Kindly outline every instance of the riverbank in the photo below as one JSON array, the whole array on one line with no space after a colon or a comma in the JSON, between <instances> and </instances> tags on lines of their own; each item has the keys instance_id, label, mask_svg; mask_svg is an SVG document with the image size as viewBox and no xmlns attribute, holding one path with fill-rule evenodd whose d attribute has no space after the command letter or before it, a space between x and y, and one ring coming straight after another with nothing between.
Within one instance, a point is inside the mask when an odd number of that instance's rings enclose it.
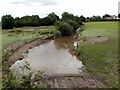
<instances>
[{"instance_id":1,"label":"riverbank","mask_svg":"<svg viewBox=\"0 0 120 90\"><path fill-rule=\"evenodd\" d=\"M62 88L60 87L65 88L66 86L66 88L70 87L71 88L90 88L90 87L92 88L105 87L102 80L99 79L95 77L90 75L87 72L86 74L82 72L80 75L74 76L76 75L68 76L57 76L59 75L55 76L48 76L44 78L43 78L43 81L40 80L39 82L41 86L42 85L41 83L45 84L44 83L44 80L45 78L45 82L48 83L50 83L48 84L55 88ZM32 48L37 46L38 45L42 44L54 38L52 37L54 36L47 36L49 37L45 37L40 39L36 39L32 41L28 42L26 42L26 43L22 45L22 42L18 44L17 42L17 44L13 44L7 48L11 51L10 58L8 60L4 61L3 68L3 74L7 73L10 70L8 70L10 66L16 62L17 60L25 58L24 57L23 53L24 55L24 53L28 53L28 50ZM66 85L64 82L65 85L62 85L64 81L65 83L66 81ZM20 47L16 47L16 45L18 46ZM14 47L14 51L13 49Z\"/></svg>"},{"instance_id":2,"label":"riverbank","mask_svg":"<svg viewBox=\"0 0 120 90\"><path fill-rule=\"evenodd\" d=\"M109 87L117 87L118 85L118 25L117 27L118 23L116 22L87 22L89 23L85 23L85 29L81 34L81 35L86 37L86 39L82 42L80 44L76 51L77 54L79 59L83 62L86 67L86 72L87 72L94 76L104 79L106 81L106 85Z\"/></svg>"},{"instance_id":3,"label":"riverbank","mask_svg":"<svg viewBox=\"0 0 120 90\"><path fill-rule=\"evenodd\" d=\"M9 49L9 53L12 49L13 50L12 48L14 47L14 49L15 51L12 52L9 58L7 59L9 60L4 61L3 66L3 75L5 71L5 73L7 73L9 69L9 67L13 64L18 60L20 60L24 58L24 53L28 53L28 50L33 48L34 47L44 43L50 40L54 39L55 38L51 35L52 36L46 36L41 39L42 38L34 40L24 44L20 46L19 47L17 43L15 44L14 45L14 46L13 45L9 45L9 46L6 50L8 51Z\"/></svg>"},{"instance_id":4,"label":"riverbank","mask_svg":"<svg viewBox=\"0 0 120 90\"><path fill-rule=\"evenodd\" d=\"M41 26L37 27L28 27L16 28L8 30L2 30L1 33L2 33L1 36L2 36L1 41L2 48L0 48L0 52L2 53L0 53L2 57L2 61L1 59L3 70L6 70L7 69L9 65L5 64L8 60L10 56L12 56L15 51L26 44L27 44L38 39L42 39L47 36L53 35L53 32L56 31L55 27L53 26Z\"/></svg>"},{"instance_id":5,"label":"riverbank","mask_svg":"<svg viewBox=\"0 0 120 90\"><path fill-rule=\"evenodd\" d=\"M42 85L43 86L47 85L47 87L52 88L99 88L97 87L101 88L105 87L105 86L102 80L96 77L92 76L88 73L80 72L82 73L76 74L71 75L73 74L68 75L70 74L63 75L65 74L60 75L62 74L52 75L45 75L42 79L37 81L38 85L38 86L40 89ZM50 43L46 41L48 41L54 38L51 38L53 37L45 39L46 42L39 43L43 45L48 43ZM36 47L35 43L34 41L34 44ZM54 52L51 53L55 54ZM49 60L48 63L50 64ZM60 40L57 41L60 42ZM52 51L51 49L50 53ZM66 41L65 38L64 40ZM46 51L45 48L44 50ZM34 49L33 51L35 51ZM44 86L43 88L45 88ZM22 48L23 50L23 47ZM62 63L62 60L61 61ZM19 63L20 65L20 62Z\"/></svg>"}]
</instances>

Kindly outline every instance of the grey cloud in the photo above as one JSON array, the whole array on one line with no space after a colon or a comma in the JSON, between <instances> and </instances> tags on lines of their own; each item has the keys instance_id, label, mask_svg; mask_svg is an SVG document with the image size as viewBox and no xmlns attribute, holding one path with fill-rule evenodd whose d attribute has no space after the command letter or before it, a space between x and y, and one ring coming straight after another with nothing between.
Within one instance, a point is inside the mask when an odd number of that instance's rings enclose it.
<instances>
[{"instance_id":1,"label":"grey cloud","mask_svg":"<svg viewBox=\"0 0 120 90\"><path fill-rule=\"evenodd\" d=\"M118 3L118 13L120 13L120 0Z\"/></svg>"},{"instance_id":2,"label":"grey cloud","mask_svg":"<svg viewBox=\"0 0 120 90\"><path fill-rule=\"evenodd\" d=\"M27 0L21 1L23 0L20 1L12 2L12 4L21 4L28 5L32 5L32 3L38 3L40 5L44 5L42 6L49 5L55 5L59 4L59 0Z\"/></svg>"},{"instance_id":3,"label":"grey cloud","mask_svg":"<svg viewBox=\"0 0 120 90\"><path fill-rule=\"evenodd\" d=\"M25 3L27 2L18 1L20 2L12 2L12 4L21 4L28 5L32 5L29 3Z\"/></svg>"}]
</instances>

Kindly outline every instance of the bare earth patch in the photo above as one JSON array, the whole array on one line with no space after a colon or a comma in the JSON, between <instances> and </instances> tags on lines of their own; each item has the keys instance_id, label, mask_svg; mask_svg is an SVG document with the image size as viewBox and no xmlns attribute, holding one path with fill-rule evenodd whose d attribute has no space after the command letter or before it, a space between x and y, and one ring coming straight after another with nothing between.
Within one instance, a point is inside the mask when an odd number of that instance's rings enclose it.
<instances>
[{"instance_id":1,"label":"bare earth patch","mask_svg":"<svg viewBox=\"0 0 120 90\"><path fill-rule=\"evenodd\" d=\"M105 37L96 37L98 38L89 39L88 42L94 45L96 43L100 43L105 42L109 40L109 38Z\"/></svg>"}]
</instances>

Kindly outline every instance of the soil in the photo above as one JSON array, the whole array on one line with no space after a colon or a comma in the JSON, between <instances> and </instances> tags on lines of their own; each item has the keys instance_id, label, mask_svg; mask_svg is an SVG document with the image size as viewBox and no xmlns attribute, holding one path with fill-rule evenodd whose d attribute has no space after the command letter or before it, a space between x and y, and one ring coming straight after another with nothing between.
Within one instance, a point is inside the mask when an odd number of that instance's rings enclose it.
<instances>
[{"instance_id":1,"label":"soil","mask_svg":"<svg viewBox=\"0 0 120 90\"><path fill-rule=\"evenodd\" d=\"M96 37L98 38L89 39L88 42L94 45L95 43L99 43L108 41L110 39L106 37Z\"/></svg>"}]
</instances>

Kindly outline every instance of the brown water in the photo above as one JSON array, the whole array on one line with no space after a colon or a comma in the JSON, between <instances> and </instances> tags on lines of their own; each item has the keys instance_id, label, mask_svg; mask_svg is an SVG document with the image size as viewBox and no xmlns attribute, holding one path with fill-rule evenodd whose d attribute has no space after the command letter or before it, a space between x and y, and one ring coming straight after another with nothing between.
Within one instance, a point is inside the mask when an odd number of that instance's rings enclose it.
<instances>
[{"instance_id":1,"label":"brown water","mask_svg":"<svg viewBox=\"0 0 120 90\"><path fill-rule=\"evenodd\" d=\"M25 64L25 60L26 61L30 64L32 71L39 71L37 70L45 71L46 76L47 75L62 74L78 74L83 70L81 69L83 65L82 62L77 59L75 55L72 54L68 51L70 51L69 47L73 46L73 44L75 40L72 36L70 37L63 37L53 40L49 41L46 43L45 43L33 48L34 49L29 50L29 51L28 55L27 53L24 59L20 61L19 60L13 65L12 65L10 69L12 72L18 70L19 73L21 73L24 71L20 70L19 66L23 66Z\"/></svg>"}]
</instances>

